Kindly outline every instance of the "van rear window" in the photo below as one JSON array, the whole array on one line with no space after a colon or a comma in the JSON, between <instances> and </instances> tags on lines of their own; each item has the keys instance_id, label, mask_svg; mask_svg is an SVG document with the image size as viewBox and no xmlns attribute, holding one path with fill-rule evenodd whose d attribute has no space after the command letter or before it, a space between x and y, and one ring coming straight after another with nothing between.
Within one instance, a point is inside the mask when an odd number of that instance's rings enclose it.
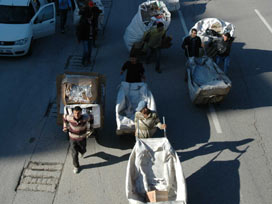
<instances>
[{"instance_id":1,"label":"van rear window","mask_svg":"<svg viewBox=\"0 0 272 204\"><path fill-rule=\"evenodd\" d=\"M0 23L7 24L24 24L29 23L31 19L34 15L35 14L32 5L30 6L8 6L0 5Z\"/></svg>"}]
</instances>

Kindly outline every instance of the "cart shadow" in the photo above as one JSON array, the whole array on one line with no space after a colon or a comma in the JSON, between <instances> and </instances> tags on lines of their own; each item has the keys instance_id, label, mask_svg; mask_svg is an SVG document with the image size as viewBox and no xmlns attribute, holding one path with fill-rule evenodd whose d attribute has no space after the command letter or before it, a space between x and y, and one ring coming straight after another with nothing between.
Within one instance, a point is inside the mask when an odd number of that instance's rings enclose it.
<instances>
[{"instance_id":1,"label":"cart shadow","mask_svg":"<svg viewBox=\"0 0 272 204\"><path fill-rule=\"evenodd\" d=\"M81 166L81 170L93 168L102 167L111 165L116 164L121 162L126 161L128 160L130 153L128 153L122 156L117 156L103 152L97 152L97 153L85 156L84 159L90 158L93 157L98 157L106 161L98 163L93 164L83 165Z\"/></svg>"},{"instance_id":2,"label":"cart shadow","mask_svg":"<svg viewBox=\"0 0 272 204\"><path fill-rule=\"evenodd\" d=\"M216 142L210 142L206 144L202 145L202 146L195 150L183 152L178 152L179 157L181 162L183 162L202 155L205 155L221 151L228 149L229 150L232 152L241 154L246 152L244 151L246 150L239 150L238 147L252 142L255 139L249 138L239 141L234 141Z\"/></svg>"},{"instance_id":3,"label":"cart shadow","mask_svg":"<svg viewBox=\"0 0 272 204\"><path fill-rule=\"evenodd\" d=\"M238 159L244 154L249 146L242 150L239 150L238 147L245 145L253 141L254 139L249 138L240 141L222 142L211 142L203 145L196 150L179 153L180 158L181 162L185 161L198 156L219 152L213 159L199 170L186 179L188 198L189 202L193 204L200 203L218 204L218 203L222 204L226 203L239 204L240 202L240 182L239 171L240 163ZM234 160L222 161L215 161L216 158L226 149L239 154Z\"/></svg>"},{"instance_id":4,"label":"cart shadow","mask_svg":"<svg viewBox=\"0 0 272 204\"><path fill-rule=\"evenodd\" d=\"M187 186L188 198L189 203L194 204L200 203L219 204L240 204L240 184L239 171L240 163L238 159L234 160L224 161L211 161L206 165L186 179Z\"/></svg>"},{"instance_id":5,"label":"cart shadow","mask_svg":"<svg viewBox=\"0 0 272 204\"><path fill-rule=\"evenodd\" d=\"M244 49L246 44L241 42L234 42L232 46L231 58L230 65L229 75L232 82L232 87L231 91L227 97L225 98L224 102L218 105L220 107L220 111L235 109L250 109L262 107L272 106L272 95L270 94L271 86L271 75L269 75L272 71L272 67L269 63L272 57L272 51L261 50L253 49Z\"/></svg>"}]
</instances>

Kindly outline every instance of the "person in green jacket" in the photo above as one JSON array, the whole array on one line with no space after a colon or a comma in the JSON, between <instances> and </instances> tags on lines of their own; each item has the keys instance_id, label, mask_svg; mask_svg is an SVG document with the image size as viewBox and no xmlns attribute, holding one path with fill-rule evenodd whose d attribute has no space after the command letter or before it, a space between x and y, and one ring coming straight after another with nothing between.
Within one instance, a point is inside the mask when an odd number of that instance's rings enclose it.
<instances>
[{"instance_id":1,"label":"person in green jacket","mask_svg":"<svg viewBox=\"0 0 272 204\"><path fill-rule=\"evenodd\" d=\"M145 33L143 38L144 44L143 48L143 52L147 53L147 55L146 62L149 63L150 59L153 56L151 55L155 55L156 61L156 68L155 68L158 73L161 73L160 64L160 57L161 55L160 50L163 38L164 38L166 34L166 30L164 29L164 25L162 22L158 22L157 25L157 27L150 30L146 32Z\"/></svg>"}]
</instances>

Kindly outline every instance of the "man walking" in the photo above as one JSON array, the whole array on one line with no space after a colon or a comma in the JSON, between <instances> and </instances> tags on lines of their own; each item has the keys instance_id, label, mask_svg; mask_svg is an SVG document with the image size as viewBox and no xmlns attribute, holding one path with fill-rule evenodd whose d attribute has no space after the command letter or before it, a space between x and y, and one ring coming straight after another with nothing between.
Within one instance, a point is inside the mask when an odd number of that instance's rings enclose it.
<instances>
[{"instance_id":1,"label":"man walking","mask_svg":"<svg viewBox=\"0 0 272 204\"><path fill-rule=\"evenodd\" d=\"M197 31L194 27L191 31L191 35L186 37L184 40L182 44L182 48L185 50L185 54L187 58L190 57L199 57L199 49L204 46L203 45L201 42L200 36L199 38L197 35Z\"/></svg>"},{"instance_id":2,"label":"man walking","mask_svg":"<svg viewBox=\"0 0 272 204\"><path fill-rule=\"evenodd\" d=\"M229 68L230 60L230 52L232 44L232 43L234 39L235 38L231 37L230 33L224 33L222 37L218 43L217 41L217 51L218 53L216 57L216 64L218 64L219 65L222 61L224 64L224 73L227 74Z\"/></svg>"},{"instance_id":3,"label":"man walking","mask_svg":"<svg viewBox=\"0 0 272 204\"><path fill-rule=\"evenodd\" d=\"M86 66L91 63L92 46L93 42L93 28L92 24L93 16L90 7L87 7L81 17L79 24L78 24L76 33L77 37L79 43L82 42L83 48L82 65L85 66Z\"/></svg>"},{"instance_id":4,"label":"man walking","mask_svg":"<svg viewBox=\"0 0 272 204\"><path fill-rule=\"evenodd\" d=\"M194 27L191 31L191 35L187 36L184 40L182 44L182 47L185 51L185 55L187 58L192 57L199 57L199 49L204 46L201 42L200 36L199 38L197 35L197 31ZM187 81L188 79L187 72L187 68L185 72L185 76L184 80Z\"/></svg>"},{"instance_id":5,"label":"man walking","mask_svg":"<svg viewBox=\"0 0 272 204\"><path fill-rule=\"evenodd\" d=\"M83 156L86 151L86 137L90 136L91 132L89 131L88 130L88 123L93 124L93 117L89 115L85 114L82 114L82 109L78 106L77 106L73 109L73 113L70 115L64 115L63 118L63 131L65 132L69 131L69 135L72 154L73 163L74 167L73 171L76 175L79 171L79 166L80 168L78 157L78 153L80 153L82 158L83 158Z\"/></svg>"},{"instance_id":6,"label":"man walking","mask_svg":"<svg viewBox=\"0 0 272 204\"><path fill-rule=\"evenodd\" d=\"M67 19L67 15L68 11L69 10L73 7L72 6L71 0L58 0L60 13L60 23L61 33L64 33L65 32L65 28Z\"/></svg>"},{"instance_id":7,"label":"man walking","mask_svg":"<svg viewBox=\"0 0 272 204\"><path fill-rule=\"evenodd\" d=\"M143 82L141 81L145 80L144 71L145 71L143 66L142 63L141 63L137 61L137 57L135 55L131 54L130 56L130 60L126 62L125 63L122 68L120 73L121 75L126 71L127 71L126 78L126 82L132 83L139 82Z\"/></svg>"},{"instance_id":8,"label":"man walking","mask_svg":"<svg viewBox=\"0 0 272 204\"><path fill-rule=\"evenodd\" d=\"M159 73L161 73L160 64L160 60L161 54L160 50L162 43L162 41L166 34L166 32L164 28L164 24L162 22L158 22L157 25L157 27L150 30L145 33L143 39L144 43L143 52L147 53L147 57L146 60L148 64L149 62L149 61L153 54L154 56L155 54L156 61L156 65L155 70Z\"/></svg>"}]
</instances>

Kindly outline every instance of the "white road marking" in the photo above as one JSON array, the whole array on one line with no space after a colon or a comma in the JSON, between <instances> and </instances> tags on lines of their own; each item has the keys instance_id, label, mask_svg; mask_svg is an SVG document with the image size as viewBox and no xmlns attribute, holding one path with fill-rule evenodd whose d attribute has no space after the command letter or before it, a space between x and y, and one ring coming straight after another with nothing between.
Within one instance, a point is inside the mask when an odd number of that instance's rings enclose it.
<instances>
[{"instance_id":1,"label":"white road marking","mask_svg":"<svg viewBox=\"0 0 272 204\"><path fill-rule=\"evenodd\" d=\"M180 10L178 10L179 18L181 22L183 29L186 35L188 35L189 32L186 25L183 15Z\"/></svg>"},{"instance_id":2,"label":"white road marking","mask_svg":"<svg viewBox=\"0 0 272 204\"><path fill-rule=\"evenodd\" d=\"M216 113L214 106L211 103L209 106L209 109L211 116L215 129L218 134L222 134L222 130ZM179 18L181 22L183 29L186 35L188 35L189 32L184 19L182 12L179 10L178 9Z\"/></svg>"},{"instance_id":3,"label":"white road marking","mask_svg":"<svg viewBox=\"0 0 272 204\"><path fill-rule=\"evenodd\" d=\"M271 33L272 33L272 28L271 27L265 19L257 9L254 10L258 16L262 21Z\"/></svg>"},{"instance_id":4,"label":"white road marking","mask_svg":"<svg viewBox=\"0 0 272 204\"><path fill-rule=\"evenodd\" d=\"M211 103L209 106L209 108L211 116L213 122L217 133L220 134L222 133L222 131L217 115L214 107Z\"/></svg>"}]
</instances>

